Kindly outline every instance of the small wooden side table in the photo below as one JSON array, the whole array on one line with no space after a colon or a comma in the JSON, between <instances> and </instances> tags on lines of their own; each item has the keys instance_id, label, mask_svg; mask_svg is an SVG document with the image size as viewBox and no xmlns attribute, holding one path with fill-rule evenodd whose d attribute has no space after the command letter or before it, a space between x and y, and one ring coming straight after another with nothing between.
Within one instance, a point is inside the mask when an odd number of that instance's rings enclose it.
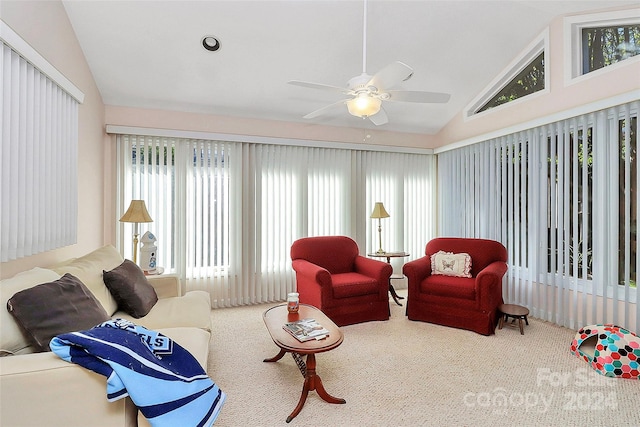
<instances>
[{"instance_id":1,"label":"small wooden side table","mask_svg":"<svg viewBox=\"0 0 640 427\"><path fill-rule=\"evenodd\" d=\"M510 316L514 321L517 319L519 323L519 328L521 335L524 335L524 330L522 321L524 320L527 326L528 324L529 326L527 317L529 314L529 310L525 307L517 305L511 304L503 304L498 307L498 309L500 312L499 329L503 329L504 321L507 321Z\"/></svg>"},{"instance_id":2,"label":"small wooden side table","mask_svg":"<svg viewBox=\"0 0 640 427\"><path fill-rule=\"evenodd\" d=\"M305 304L300 304L298 313L288 313L287 304L282 304L271 308L264 312L263 319L271 338L280 349L278 355L262 360L266 362L275 362L281 359L287 352L291 353L301 373L305 378L301 395L298 403L294 410L286 419L287 424L299 414L303 407L310 391L315 390L320 397L327 402L334 404L343 404L347 402L343 399L332 396L325 389L322 381L316 370L316 353L329 351L339 346L343 341L343 334L339 327L332 322L324 313L315 307ZM324 327L329 330L329 334L326 338L319 340L311 340L304 342L299 341L283 329L284 323L296 321L305 318L313 318ZM306 354L306 363L302 358Z\"/></svg>"},{"instance_id":3,"label":"small wooden side table","mask_svg":"<svg viewBox=\"0 0 640 427\"><path fill-rule=\"evenodd\" d=\"M386 258L387 263L391 264L391 258L407 257L411 254L401 251L403 252L382 252L368 253L367 256L372 257L377 257ZM398 299L404 299L404 297L397 295L396 291L391 282L392 279L399 279L405 277L402 275L392 275L389 280L389 291L397 305L402 306Z\"/></svg>"}]
</instances>

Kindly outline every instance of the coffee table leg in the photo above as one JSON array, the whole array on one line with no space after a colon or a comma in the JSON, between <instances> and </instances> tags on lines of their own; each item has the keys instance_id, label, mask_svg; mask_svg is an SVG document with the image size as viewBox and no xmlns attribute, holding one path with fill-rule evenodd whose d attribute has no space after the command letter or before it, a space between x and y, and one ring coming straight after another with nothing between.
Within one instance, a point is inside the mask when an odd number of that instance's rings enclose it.
<instances>
[{"instance_id":1,"label":"coffee table leg","mask_svg":"<svg viewBox=\"0 0 640 427\"><path fill-rule=\"evenodd\" d=\"M311 390L315 390L322 399L330 403L339 404L343 404L347 402L344 399L335 397L329 394L325 389L322 382L321 378L316 373L316 365L315 354L309 354L307 357L307 376L311 379L310 384Z\"/></svg>"},{"instance_id":2,"label":"coffee table leg","mask_svg":"<svg viewBox=\"0 0 640 427\"><path fill-rule=\"evenodd\" d=\"M304 382L302 393L298 403L296 407L291 414L287 417L286 422L288 423L299 414L303 407L306 401L310 388L311 378L307 377Z\"/></svg>"},{"instance_id":3,"label":"coffee table leg","mask_svg":"<svg viewBox=\"0 0 640 427\"><path fill-rule=\"evenodd\" d=\"M281 349L279 353L275 356L271 358L265 359L264 358L263 362L275 362L281 359L286 353L286 351L282 349Z\"/></svg>"},{"instance_id":4,"label":"coffee table leg","mask_svg":"<svg viewBox=\"0 0 640 427\"><path fill-rule=\"evenodd\" d=\"M300 413L306 401L309 391L315 390L321 398L329 403L340 404L345 404L346 400L332 396L325 389L320 378L316 373L316 365L315 354L308 354L306 362L306 375L301 396L297 405L293 412L287 417L286 422L288 423Z\"/></svg>"},{"instance_id":5,"label":"coffee table leg","mask_svg":"<svg viewBox=\"0 0 640 427\"><path fill-rule=\"evenodd\" d=\"M318 375L315 378L315 387L316 391L321 398L329 403L338 404L345 404L347 400L340 398L334 397L327 392L324 387L321 379Z\"/></svg>"}]
</instances>

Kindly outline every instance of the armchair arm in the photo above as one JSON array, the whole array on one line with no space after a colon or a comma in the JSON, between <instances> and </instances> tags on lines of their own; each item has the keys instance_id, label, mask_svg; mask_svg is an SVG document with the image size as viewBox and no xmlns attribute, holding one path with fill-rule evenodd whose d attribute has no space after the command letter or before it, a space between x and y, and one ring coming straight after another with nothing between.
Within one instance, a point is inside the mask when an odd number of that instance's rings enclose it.
<instances>
[{"instance_id":1,"label":"armchair arm","mask_svg":"<svg viewBox=\"0 0 640 427\"><path fill-rule=\"evenodd\" d=\"M506 263L501 261L495 261L480 271L476 277L475 282L476 291L479 296L478 301L480 309L490 311L494 309L503 302L502 295L502 279L508 268Z\"/></svg>"},{"instance_id":2,"label":"armchair arm","mask_svg":"<svg viewBox=\"0 0 640 427\"><path fill-rule=\"evenodd\" d=\"M326 286L331 284L331 277L329 271L321 267L306 260L301 259L297 259L292 262L292 266L298 277L299 284L302 278L304 282L309 281L314 282L321 286Z\"/></svg>"},{"instance_id":3,"label":"armchair arm","mask_svg":"<svg viewBox=\"0 0 640 427\"><path fill-rule=\"evenodd\" d=\"M300 295L300 302L318 307L326 306L329 302L331 292L322 292L322 288L331 286L332 280L329 271L304 259L296 259L292 261L292 266L296 274L296 284L297 290Z\"/></svg>"},{"instance_id":4,"label":"armchair arm","mask_svg":"<svg viewBox=\"0 0 640 427\"><path fill-rule=\"evenodd\" d=\"M421 281L431 274L431 256L424 256L420 258L404 264L403 269L403 274L407 277L409 292L412 290L417 292L417 287Z\"/></svg>"},{"instance_id":5,"label":"armchair arm","mask_svg":"<svg viewBox=\"0 0 640 427\"><path fill-rule=\"evenodd\" d=\"M393 273L393 269L391 265L385 262L365 257L358 255L355 260L354 267L355 271L366 276L376 278L381 285L381 293L386 296L388 292L388 286L390 277Z\"/></svg>"},{"instance_id":6,"label":"armchair arm","mask_svg":"<svg viewBox=\"0 0 640 427\"><path fill-rule=\"evenodd\" d=\"M2 392L2 410L0 414L0 425L41 426L45 425L56 426L82 426L95 425L97 419L101 426L135 426L135 406L128 398L108 403L106 396L106 378L75 364L64 361L50 352L4 357L0 358L0 384Z\"/></svg>"}]
</instances>

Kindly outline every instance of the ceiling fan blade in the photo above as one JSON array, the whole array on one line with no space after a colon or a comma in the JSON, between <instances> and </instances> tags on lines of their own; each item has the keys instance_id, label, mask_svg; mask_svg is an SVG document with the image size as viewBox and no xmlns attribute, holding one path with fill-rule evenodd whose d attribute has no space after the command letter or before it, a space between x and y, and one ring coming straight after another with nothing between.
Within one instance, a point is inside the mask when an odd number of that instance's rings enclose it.
<instances>
[{"instance_id":1,"label":"ceiling fan blade","mask_svg":"<svg viewBox=\"0 0 640 427\"><path fill-rule=\"evenodd\" d=\"M368 117L372 123L373 123L378 126L381 125L388 123L388 117L385 110L382 108L380 108L379 112L373 115Z\"/></svg>"},{"instance_id":2,"label":"ceiling fan blade","mask_svg":"<svg viewBox=\"0 0 640 427\"><path fill-rule=\"evenodd\" d=\"M346 94L349 90L345 88L335 86L316 83L301 81L296 80L292 80L287 83L289 84L309 88L315 89L326 90L333 92L343 93Z\"/></svg>"},{"instance_id":3,"label":"ceiling fan blade","mask_svg":"<svg viewBox=\"0 0 640 427\"><path fill-rule=\"evenodd\" d=\"M308 115L303 116L303 118L308 119L314 118L323 114L330 109L339 105L343 104L348 100L341 100L334 103L325 106L312 112L307 114Z\"/></svg>"},{"instance_id":4,"label":"ceiling fan blade","mask_svg":"<svg viewBox=\"0 0 640 427\"><path fill-rule=\"evenodd\" d=\"M445 103L449 101L451 95L446 93L442 93L418 91L409 91L399 90L395 91L386 91L390 97L385 100L390 101L412 102L421 103Z\"/></svg>"},{"instance_id":5,"label":"ceiling fan blade","mask_svg":"<svg viewBox=\"0 0 640 427\"><path fill-rule=\"evenodd\" d=\"M368 83L367 86L373 86L379 90L377 91L385 91L386 88L390 88L395 86L411 77L413 74L413 69L407 65L399 61L397 61L388 65L374 75Z\"/></svg>"}]
</instances>

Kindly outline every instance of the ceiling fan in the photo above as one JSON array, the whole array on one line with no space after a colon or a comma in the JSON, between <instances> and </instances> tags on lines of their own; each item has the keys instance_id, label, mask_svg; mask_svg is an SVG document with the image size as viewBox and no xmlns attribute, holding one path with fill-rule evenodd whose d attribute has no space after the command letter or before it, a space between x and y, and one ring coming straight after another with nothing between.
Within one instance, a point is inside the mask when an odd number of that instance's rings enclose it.
<instances>
[{"instance_id":1,"label":"ceiling fan","mask_svg":"<svg viewBox=\"0 0 640 427\"><path fill-rule=\"evenodd\" d=\"M349 80L346 88L316 83L294 80L287 82L293 85L341 93L348 97L307 114L304 118L309 119L317 117L331 109L342 104L346 104L350 114L358 117L367 118L376 125L382 125L388 122L388 117L382 106L382 101L425 103L445 103L449 101L450 95L445 93L398 90L389 90L400 83L409 79L413 74L413 69L400 61L393 62L372 76L366 73L366 41L367 19L367 0L364 0L363 37L363 73Z\"/></svg>"}]
</instances>

